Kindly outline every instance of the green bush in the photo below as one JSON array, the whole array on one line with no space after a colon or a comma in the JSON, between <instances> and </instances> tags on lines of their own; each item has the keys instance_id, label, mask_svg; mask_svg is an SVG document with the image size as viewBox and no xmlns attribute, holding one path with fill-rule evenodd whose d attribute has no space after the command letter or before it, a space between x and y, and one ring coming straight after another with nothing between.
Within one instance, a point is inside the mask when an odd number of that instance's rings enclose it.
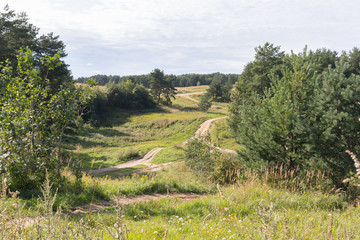
<instances>
[{"instance_id":1,"label":"green bush","mask_svg":"<svg viewBox=\"0 0 360 240\"><path fill-rule=\"evenodd\" d=\"M210 142L210 138L207 136L203 137L195 138L189 141L186 147L186 158L185 162L187 166L196 171L201 173L204 177L210 177L215 169L215 158L219 156L219 152L213 148Z\"/></svg>"},{"instance_id":2,"label":"green bush","mask_svg":"<svg viewBox=\"0 0 360 240\"><path fill-rule=\"evenodd\" d=\"M212 103L210 99L210 95L209 94L205 94L203 95L202 95L201 99L198 105L199 109L204 112L207 112L210 107L211 107Z\"/></svg>"},{"instance_id":3,"label":"green bush","mask_svg":"<svg viewBox=\"0 0 360 240\"><path fill-rule=\"evenodd\" d=\"M201 137L192 139L188 142L186 149L186 158L185 162L187 166L199 173L203 176L213 181L221 183L227 183L234 182L236 179L234 174L228 174L231 172L236 171L239 167L239 163L237 159L233 156L223 154L215 147L210 143L210 136Z\"/></svg>"}]
</instances>

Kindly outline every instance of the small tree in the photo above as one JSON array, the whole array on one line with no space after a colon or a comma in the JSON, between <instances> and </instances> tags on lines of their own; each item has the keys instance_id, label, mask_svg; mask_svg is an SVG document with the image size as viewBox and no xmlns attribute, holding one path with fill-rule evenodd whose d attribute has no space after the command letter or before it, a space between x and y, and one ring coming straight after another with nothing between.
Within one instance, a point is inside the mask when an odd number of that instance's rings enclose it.
<instances>
[{"instance_id":1,"label":"small tree","mask_svg":"<svg viewBox=\"0 0 360 240\"><path fill-rule=\"evenodd\" d=\"M172 103L171 98L175 99L176 90L173 85L174 79L175 81L175 77L176 76L172 75L165 76L163 71L159 69L154 69L154 71L150 73L150 85L151 93L158 104L162 102L167 105L171 105Z\"/></svg>"},{"instance_id":2,"label":"small tree","mask_svg":"<svg viewBox=\"0 0 360 240\"><path fill-rule=\"evenodd\" d=\"M212 104L211 100L210 102L210 98L209 94L205 94L203 95L202 95L201 99L198 105L199 109L204 112L207 112L210 108Z\"/></svg>"},{"instance_id":3,"label":"small tree","mask_svg":"<svg viewBox=\"0 0 360 240\"><path fill-rule=\"evenodd\" d=\"M162 90L164 84L163 84L165 76L164 77L164 72L159 69L154 69L153 72L150 73L150 85L151 93L157 103L160 103Z\"/></svg>"},{"instance_id":4,"label":"small tree","mask_svg":"<svg viewBox=\"0 0 360 240\"><path fill-rule=\"evenodd\" d=\"M196 171L201 172L204 177L210 177L214 171L215 167L216 159L220 154L212 145L210 141L210 137L208 136L203 137L191 139L188 143L186 147L186 158L185 162L187 166Z\"/></svg>"},{"instance_id":5,"label":"small tree","mask_svg":"<svg viewBox=\"0 0 360 240\"><path fill-rule=\"evenodd\" d=\"M169 75L167 76L166 76L164 81L163 83L163 87L162 91L163 101L165 105L171 105L172 103L171 97L173 99L175 99L176 90L173 85L173 84L175 80L175 76L173 75Z\"/></svg>"}]
</instances>

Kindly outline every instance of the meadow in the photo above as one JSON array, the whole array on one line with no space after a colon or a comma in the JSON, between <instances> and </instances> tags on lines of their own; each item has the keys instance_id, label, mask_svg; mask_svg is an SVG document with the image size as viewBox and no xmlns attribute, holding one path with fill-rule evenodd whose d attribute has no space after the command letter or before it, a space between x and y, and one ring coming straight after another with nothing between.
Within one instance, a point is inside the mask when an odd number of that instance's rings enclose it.
<instances>
[{"instance_id":1,"label":"meadow","mask_svg":"<svg viewBox=\"0 0 360 240\"><path fill-rule=\"evenodd\" d=\"M228 172L238 177L230 184L220 185L208 179L200 173L190 170L185 163L185 147L183 143L192 136L200 124L208 119L226 116L227 110L226 104L221 104L221 108L213 108L205 113L198 110L197 103L182 97L177 97L171 107L163 107L141 112L115 112L111 117L113 127L92 128L86 125L83 134L75 136L68 136L66 148L72 152L68 167L62 173L66 180L60 190L56 191L50 181L44 182L40 196L27 199L18 197L16 193L6 195L6 183L3 178L0 205L1 222L0 231L0 239L360 239L360 206L355 199L349 200L343 191L331 188L321 173L308 173L308 179L291 178L292 174L282 169L269 169L264 176L249 172ZM164 147L152 160L152 164L175 163L159 171L134 173L147 168L142 165L127 169L119 169L92 176L85 171L117 165L141 156L155 147ZM233 140L225 118L214 122L210 132L210 139L216 146L236 150L242 147ZM195 92L204 91L205 86L181 89L185 92ZM80 161L83 172L74 172L72 165Z\"/></svg>"}]
</instances>

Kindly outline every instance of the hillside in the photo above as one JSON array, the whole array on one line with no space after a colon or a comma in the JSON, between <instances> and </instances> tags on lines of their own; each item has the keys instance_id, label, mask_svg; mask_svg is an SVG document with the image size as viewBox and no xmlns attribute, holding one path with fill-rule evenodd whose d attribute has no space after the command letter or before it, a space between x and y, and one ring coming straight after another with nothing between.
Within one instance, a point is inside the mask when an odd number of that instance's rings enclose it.
<instances>
[{"instance_id":1,"label":"hillside","mask_svg":"<svg viewBox=\"0 0 360 240\"><path fill-rule=\"evenodd\" d=\"M193 87L187 90L191 95L178 94L173 106L140 113L126 112L114 113L112 121L116 122L118 116L122 117L126 114L126 121L115 124L113 128L101 127L97 129L90 129L68 142L68 148L73 148L73 165L77 160L81 160L84 171L88 173L81 176L81 183L77 182L75 175L69 171L63 172L69 180L66 191L57 192L56 200L51 201L50 183L45 183L42 204L37 204L37 209L22 210L34 205L31 201L1 198L3 215L1 229L2 238L23 236L27 239L32 239L36 236L41 238L64 239L190 239L316 239L355 239L360 236L359 224L360 208L349 203L341 193L325 188L324 179L313 175L302 181L283 176L276 176L276 171L270 171L265 179L250 172L229 185L217 185L200 174L192 171L184 164L186 144L189 139L209 133L212 141L222 148L236 149L240 148L225 130L227 108L223 105L211 108L207 113L197 111L197 104L192 97L198 95L198 90ZM56 213L52 214L53 204L56 211L56 206L62 206L63 210L57 209ZM232 172L234 176L240 173Z\"/></svg>"}]
</instances>

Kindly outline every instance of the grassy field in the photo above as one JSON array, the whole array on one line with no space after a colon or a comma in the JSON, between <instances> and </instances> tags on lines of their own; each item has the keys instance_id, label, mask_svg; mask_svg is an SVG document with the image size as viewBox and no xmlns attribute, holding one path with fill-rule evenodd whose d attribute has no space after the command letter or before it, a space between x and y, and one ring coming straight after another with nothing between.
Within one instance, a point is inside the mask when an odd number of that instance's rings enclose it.
<instances>
[{"instance_id":1,"label":"grassy field","mask_svg":"<svg viewBox=\"0 0 360 240\"><path fill-rule=\"evenodd\" d=\"M72 162L81 161L84 169L114 166L142 155L156 147L165 147L155 157L151 163L157 164L177 162L158 172L131 174L135 170L142 170L147 167L143 165L108 172L93 176L84 173L78 177L69 169L63 170L64 182L58 191L50 190L51 183L45 181L41 196L22 200L12 193L12 197L6 196L6 183L4 179L0 193L0 239L360 239L360 206L354 201L349 201L342 191L336 191L327 186L323 179L288 179L270 172L270 177L265 179L250 173L244 178L229 185L217 185L203 176L190 170L183 162L185 158L183 142L191 137L201 123L208 119L226 116L227 106L222 103L222 109L212 109L206 113L199 111L195 102L178 96L171 107L163 107L141 112L114 112L111 120L114 126L95 129L87 127L84 134L77 136L68 136L66 147L72 152ZM233 139L228 129L226 118L215 122L211 130L211 141L220 147L237 150L241 148ZM163 194L161 199L135 202L131 204L121 204L121 199L127 196L131 199L148 194ZM169 196L176 193L197 194L195 199L184 199ZM184 92L194 92L205 91L206 86L184 88ZM100 207L96 209L90 203L97 203Z\"/></svg>"},{"instance_id":2,"label":"grassy field","mask_svg":"<svg viewBox=\"0 0 360 240\"><path fill-rule=\"evenodd\" d=\"M106 127L101 127L97 129L91 129L84 134L74 137L69 142L67 148L72 150L75 157L82 159L83 169L90 169L91 165L94 169L107 167L117 165L143 155L150 150L156 147L166 147L154 159L154 163L160 163L178 161L183 161L183 149L179 145L191 137L201 123L208 119L218 117L225 116L226 112L226 108L220 109L213 109L207 113L199 111L196 103L188 99L181 97L176 97L171 107L165 106L161 108L139 113L126 112L114 113L111 120L114 126L112 128ZM205 86L191 87L191 91L202 91Z\"/></svg>"},{"instance_id":3,"label":"grassy field","mask_svg":"<svg viewBox=\"0 0 360 240\"><path fill-rule=\"evenodd\" d=\"M178 93L187 93L200 92L204 92L210 87L207 85L202 85L200 86L184 87L177 87Z\"/></svg>"}]
</instances>

